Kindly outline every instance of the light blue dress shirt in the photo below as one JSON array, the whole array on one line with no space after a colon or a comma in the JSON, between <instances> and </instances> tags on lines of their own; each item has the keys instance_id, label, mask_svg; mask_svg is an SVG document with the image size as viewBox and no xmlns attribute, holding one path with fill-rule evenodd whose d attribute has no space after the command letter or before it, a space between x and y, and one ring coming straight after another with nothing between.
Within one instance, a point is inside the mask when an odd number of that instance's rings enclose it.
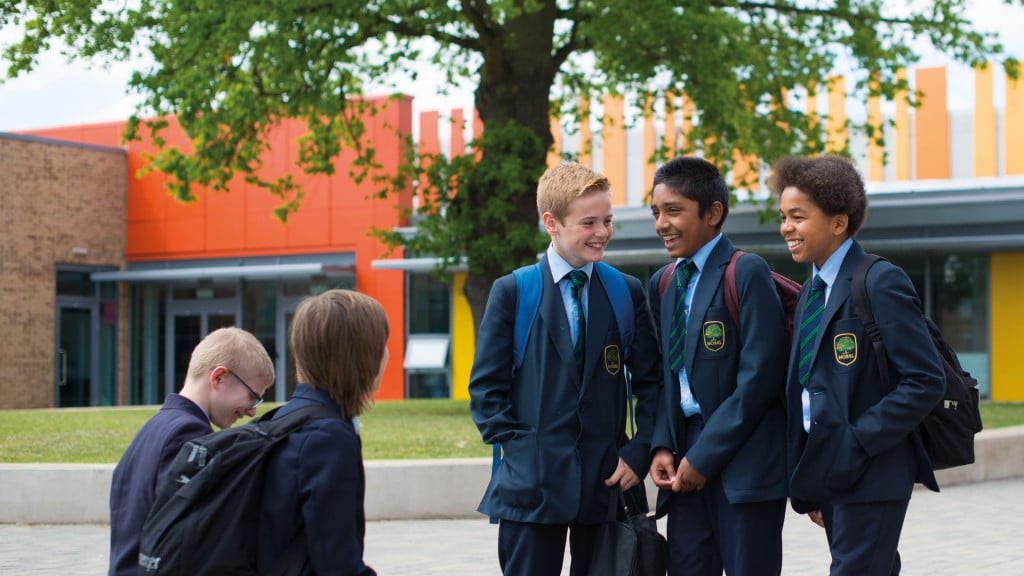
<instances>
[{"instance_id":1,"label":"light blue dress shirt","mask_svg":"<svg viewBox=\"0 0 1024 576\"><path fill-rule=\"evenodd\" d=\"M852 238L847 238L840 246L826 261L822 268L819 270L816 265L812 265L812 273L811 278L818 274L826 284L823 305L827 305L828 300L833 286L837 278L841 265L847 254L853 242ZM810 397L806 387L801 393L803 424L805 431L809 432L811 423L810 408Z\"/></svg>"},{"instance_id":2,"label":"light blue dress shirt","mask_svg":"<svg viewBox=\"0 0 1024 576\"><path fill-rule=\"evenodd\" d=\"M716 237L699 249L691 259L697 267L696 271L690 276L689 286L685 301L688 320L690 307L700 279L708 258L715 247L722 237L720 232ZM692 393L684 363L678 374L681 400L680 405L686 418L701 413L700 407ZM681 266L684 258L677 259L676 267Z\"/></svg>"}]
</instances>

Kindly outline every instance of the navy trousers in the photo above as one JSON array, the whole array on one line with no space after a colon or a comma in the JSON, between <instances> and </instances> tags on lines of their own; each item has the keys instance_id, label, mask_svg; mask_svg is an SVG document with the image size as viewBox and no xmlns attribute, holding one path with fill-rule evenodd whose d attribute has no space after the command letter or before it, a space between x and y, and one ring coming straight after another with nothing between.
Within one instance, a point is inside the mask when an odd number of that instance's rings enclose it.
<instances>
[{"instance_id":1,"label":"navy trousers","mask_svg":"<svg viewBox=\"0 0 1024 576\"><path fill-rule=\"evenodd\" d=\"M723 569L728 576L779 576L782 565L782 532L785 515L786 500L732 504L726 497L720 479L710 478L701 492L673 493L668 502L667 528L669 576L721 576ZM697 441L703 428L703 420L699 415L686 419L687 450Z\"/></svg>"},{"instance_id":2,"label":"navy trousers","mask_svg":"<svg viewBox=\"0 0 1024 576\"><path fill-rule=\"evenodd\" d=\"M826 505L821 508L832 558L830 576L898 576L902 568L897 548L909 500Z\"/></svg>"},{"instance_id":3,"label":"navy trousers","mask_svg":"<svg viewBox=\"0 0 1024 576\"><path fill-rule=\"evenodd\" d=\"M504 576L561 576L564 557L566 540L568 532L571 558L570 576L586 576L589 568L589 559L593 541L596 536L600 525L573 524L569 525L550 525L516 522L503 519L499 521L498 551L499 561Z\"/></svg>"}]
</instances>

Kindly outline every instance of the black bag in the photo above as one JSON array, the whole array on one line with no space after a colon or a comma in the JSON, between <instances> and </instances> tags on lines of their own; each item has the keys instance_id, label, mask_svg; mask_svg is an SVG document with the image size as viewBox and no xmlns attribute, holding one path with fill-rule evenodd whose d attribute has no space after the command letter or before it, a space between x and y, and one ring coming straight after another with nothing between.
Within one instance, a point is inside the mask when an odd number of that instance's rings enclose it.
<instances>
[{"instance_id":1,"label":"black bag","mask_svg":"<svg viewBox=\"0 0 1024 576\"><path fill-rule=\"evenodd\" d=\"M215 432L186 443L171 464L142 530L139 559L140 575L217 576L255 574L258 545L259 516L266 465L273 448L280 441L312 419L338 417L336 412L322 405L316 404L299 408L277 420L271 420L279 407L244 425ZM286 568L300 571L306 557L305 534L304 529L288 547L272 574L282 574Z\"/></svg>"},{"instance_id":2,"label":"black bag","mask_svg":"<svg viewBox=\"0 0 1024 576\"><path fill-rule=\"evenodd\" d=\"M977 380L962 368L955 352L943 337L939 328L931 319L924 317L931 339L940 357L945 376L946 386L944 395L917 429L935 471L969 464L975 462L974 435L982 430ZM868 298L865 282L868 269L876 262L884 259L878 255L868 254L861 261L853 277L852 296L856 311L872 341L878 363L881 378L885 388L890 388L887 358Z\"/></svg>"},{"instance_id":3,"label":"black bag","mask_svg":"<svg viewBox=\"0 0 1024 576\"><path fill-rule=\"evenodd\" d=\"M643 483L625 493L617 489L618 498L610 498L606 522L601 525L594 541L589 560L588 576L665 576L667 569L667 543L665 537L658 532L655 519L647 513L647 501Z\"/></svg>"}]
</instances>

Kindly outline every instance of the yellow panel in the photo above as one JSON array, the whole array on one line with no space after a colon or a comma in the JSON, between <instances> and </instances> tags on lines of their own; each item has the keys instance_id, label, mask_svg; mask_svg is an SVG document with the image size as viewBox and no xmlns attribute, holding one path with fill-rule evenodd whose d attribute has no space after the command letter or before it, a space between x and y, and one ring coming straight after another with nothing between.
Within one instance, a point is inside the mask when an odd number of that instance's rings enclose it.
<instances>
[{"instance_id":1,"label":"yellow panel","mask_svg":"<svg viewBox=\"0 0 1024 576\"><path fill-rule=\"evenodd\" d=\"M951 174L950 161L950 131L946 92L946 67L919 68L915 72L915 87L917 91L923 93L921 105L916 109L914 126L916 179L949 179Z\"/></svg>"},{"instance_id":2,"label":"yellow panel","mask_svg":"<svg viewBox=\"0 0 1024 576\"><path fill-rule=\"evenodd\" d=\"M974 127L974 141L975 177L992 177L997 176L996 127L996 113L993 96L993 77L991 64L983 69L979 67L974 70L975 86Z\"/></svg>"},{"instance_id":3,"label":"yellow panel","mask_svg":"<svg viewBox=\"0 0 1024 576\"><path fill-rule=\"evenodd\" d=\"M548 152L547 159L547 166L551 167L559 165L562 161L561 154L562 149L561 126L558 115L554 115L550 121L550 128L553 138L553 143Z\"/></svg>"},{"instance_id":4,"label":"yellow panel","mask_svg":"<svg viewBox=\"0 0 1024 576\"><path fill-rule=\"evenodd\" d=\"M466 277L466 272L452 274L451 283L452 330L451 354L452 370L452 399L469 400L468 386L475 350L475 330L470 306L464 294L464 288Z\"/></svg>"},{"instance_id":5,"label":"yellow panel","mask_svg":"<svg viewBox=\"0 0 1024 576\"><path fill-rule=\"evenodd\" d=\"M1007 77L1006 82L1006 95L1004 137L1004 147L1005 171L1006 175L1024 175L1024 80L1014 81Z\"/></svg>"},{"instance_id":6,"label":"yellow panel","mask_svg":"<svg viewBox=\"0 0 1024 576\"><path fill-rule=\"evenodd\" d=\"M739 150L735 150L733 156L734 165L732 171L734 188L752 191L756 191L759 184L759 174L758 170L759 164L758 157L753 154L744 154Z\"/></svg>"},{"instance_id":7,"label":"yellow panel","mask_svg":"<svg viewBox=\"0 0 1024 576\"><path fill-rule=\"evenodd\" d=\"M578 162L584 166L588 167L592 167L592 134L589 113L590 113L589 100L587 97L581 97L579 109L580 117L579 135L580 143Z\"/></svg>"},{"instance_id":8,"label":"yellow panel","mask_svg":"<svg viewBox=\"0 0 1024 576\"><path fill-rule=\"evenodd\" d=\"M626 206L626 142L625 109L624 98L620 95L605 95L603 99L602 132L603 172L611 184L613 206Z\"/></svg>"},{"instance_id":9,"label":"yellow panel","mask_svg":"<svg viewBox=\"0 0 1024 576\"><path fill-rule=\"evenodd\" d=\"M876 130L876 134L869 138L868 147L868 180L876 182L884 181L884 172L885 162L884 147L878 143L882 138L884 121L881 110L881 96L870 96L868 100L867 116L867 123ZM872 75L872 86L877 87L877 75Z\"/></svg>"},{"instance_id":10,"label":"yellow panel","mask_svg":"<svg viewBox=\"0 0 1024 576\"><path fill-rule=\"evenodd\" d=\"M993 253L990 257L990 287L991 349L990 364L991 398L995 401L1024 401L1024 372L1020 368L1020 327L1024 325L1024 301L1020 297L1020 286L1024 285L1024 253Z\"/></svg>"},{"instance_id":11,"label":"yellow panel","mask_svg":"<svg viewBox=\"0 0 1024 576\"><path fill-rule=\"evenodd\" d=\"M895 181L905 181L911 179L910 138L910 120L909 105L906 100L907 93L904 89L896 93L895 102L895 121L894 132L895 144L894 148ZM904 80L906 76L906 70L902 69L897 72L897 78Z\"/></svg>"},{"instance_id":12,"label":"yellow panel","mask_svg":"<svg viewBox=\"0 0 1024 576\"><path fill-rule=\"evenodd\" d=\"M805 112L809 119L809 125L813 127L819 123L817 94L818 92L816 84L812 84L807 87L807 96ZM815 149L816 147L814 142L808 142L809 148Z\"/></svg>"},{"instance_id":13,"label":"yellow panel","mask_svg":"<svg viewBox=\"0 0 1024 576\"><path fill-rule=\"evenodd\" d=\"M643 151L643 172L642 176L641 189L645 190L649 188L653 182L656 164L654 158L656 151L656 145L657 137L656 133L653 109L653 97L648 97L645 103L644 108Z\"/></svg>"},{"instance_id":14,"label":"yellow panel","mask_svg":"<svg viewBox=\"0 0 1024 576\"><path fill-rule=\"evenodd\" d=\"M826 150L835 154L845 149L847 145L847 116L845 106L845 78L841 76L833 76L827 82L828 100L827 137Z\"/></svg>"}]
</instances>

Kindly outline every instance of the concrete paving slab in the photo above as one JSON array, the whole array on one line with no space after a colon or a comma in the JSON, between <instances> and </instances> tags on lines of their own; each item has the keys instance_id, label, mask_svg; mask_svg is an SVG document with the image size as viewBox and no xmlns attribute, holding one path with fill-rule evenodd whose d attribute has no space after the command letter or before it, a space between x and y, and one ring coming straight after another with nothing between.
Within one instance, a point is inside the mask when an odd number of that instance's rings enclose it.
<instances>
[{"instance_id":1,"label":"concrete paving slab","mask_svg":"<svg viewBox=\"0 0 1024 576\"><path fill-rule=\"evenodd\" d=\"M1024 547L1021 543L1024 532L1024 478L953 486L938 494L917 489L912 500L901 543L905 576L1019 576L1024 573ZM379 521L367 523L366 561L382 575L488 576L499 574L496 557L497 527L482 519ZM0 574L7 576L40 575L94 576L106 572L109 530L106 524L0 524ZM789 576L820 576L828 571L829 557L823 531L808 520L789 511L784 532L784 575Z\"/></svg>"}]
</instances>

